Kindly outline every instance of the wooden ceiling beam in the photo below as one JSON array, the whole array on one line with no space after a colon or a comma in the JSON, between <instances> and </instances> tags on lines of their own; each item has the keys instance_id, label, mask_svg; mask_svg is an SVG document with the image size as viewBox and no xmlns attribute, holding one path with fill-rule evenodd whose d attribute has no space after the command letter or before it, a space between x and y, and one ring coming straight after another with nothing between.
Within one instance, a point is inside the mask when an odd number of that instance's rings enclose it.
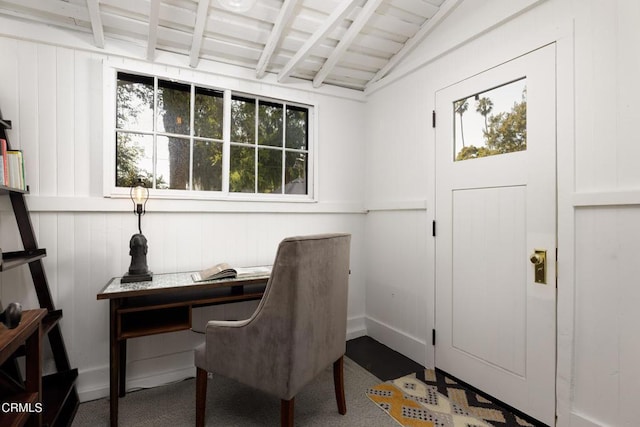
<instances>
[{"instance_id":1,"label":"wooden ceiling beam","mask_svg":"<svg viewBox=\"0 0 640 427\"><path fill-rule=\"evenodd\" d=\"M149 11L149 26L148 31L147 54L147 58L149 61L153 61L155 57L155 52L157 44L158 26L159 22L160 0L150 0Z\"/></svg>"},{"instance_id":2,"label":"wooden ceiling beam","mask_svg":"<svg viewBox=\"0 0 640 427\"><path fill-rule=\"evenodd\" d=\"M337 25L341 23L344 18L361 0L344 0L338 5L334 11L317 31L312 35L283 68L278 75L277 81L281 82L288 78L294 70L311 52Z\"/></svg>"},{"instance_id":3,"label":"wooden ceiling beam","mask_svg":"<svg viewBox=\"0 0 640 427\"><path fill-rule=\"evenodd\" d=\"M314 78L313 83L314 88L320 87L326 78L344 55L350 46L363 28L380 5L383 0L368 0L360 13L350 26L332 53L325 62Z\"/></svg>"},{"instance_id":4,"label":"wooden ceiling beam","mask_svg":"<svg viewBox=\"0 0 640 427\"><path fill-rule=\"evenodd\" d=\"M190 54L190 60L189 65L193 68L197 67L199 61L200 53L203 41L205 27L208 17L208 13L210 4L210 0L200 0L197 8L195 25L192 44Z\"/></svg>"},{"instance_id":5,"label":"wooden ceiling beam","mask_svg":"<svg viewBox=\"0 0 640 427\"><path fill-rule=\"evenodd\" d=\"M280 41L284 30L289 23L294 10L299 0L285 0L274 23L272 30L261 55L256 68L256 77L261 79L264 75L267 67L274 52L276 47Z\"/></svg>"},{"instance_id":6,"label":"wooden ceiling beam","mask_svg":"<svg viewBox=\"0 0 640 427\"><path fill-rule=\"evenodd\" d=\"M15 5L17 11L23 8L32 9L42 11L61 17L69 17L83 21L90 22L89 18L88 7L74 4L60 0L49 0L45 2L38 0L3 0L2 3Z\"/></svg>"},{"instance_id":7,"label":"wooden ceiling beam","mask_svg":"<svg viewBox=\"0 0 640 427\"><path fill-rule=\"evenodd\" d=\"M104 48L105 41L103 28L102 21L100 13L99 4L99 0L87 0L87 6L93 34L94 38L95 45L100 48Z\"/></svg>"},{"instance_id":8,"label":"wooden ceiling beam","mask_svg":"<svg viewBox=\"0 0 640 427\"><path fill-rule=\"evenodd\" d=\"M404 44L403 48L398 51L378 73L366 85L365 90L373 84L387 75L392 70L425 38L460 4L465 0L446 0L435 15L423 24L418 32Z\"/></svg>"}]
</instances>

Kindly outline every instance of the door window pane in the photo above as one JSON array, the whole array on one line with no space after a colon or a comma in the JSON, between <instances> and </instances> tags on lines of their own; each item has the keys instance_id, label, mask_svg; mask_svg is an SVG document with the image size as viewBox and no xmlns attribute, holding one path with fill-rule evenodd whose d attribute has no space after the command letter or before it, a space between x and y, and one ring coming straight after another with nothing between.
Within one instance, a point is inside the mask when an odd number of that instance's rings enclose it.
<instances>
[{"instance_id":1,"label":"door window pane","mask_svg":"<svg viewBox=\"0 0 640 427\"><path fill-rule=\"evenodd\" d=\"M526 150L526 80L525 78L453 102L454 128L454 160L458 161Z\"/></svg>"}]
</instances>

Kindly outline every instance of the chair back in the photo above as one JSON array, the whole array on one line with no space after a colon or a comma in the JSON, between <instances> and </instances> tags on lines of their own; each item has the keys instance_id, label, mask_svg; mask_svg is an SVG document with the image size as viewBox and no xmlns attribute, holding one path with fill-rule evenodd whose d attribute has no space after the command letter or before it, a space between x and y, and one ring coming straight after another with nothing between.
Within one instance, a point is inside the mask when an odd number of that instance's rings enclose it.
<instances>
[{"instance_id":1,"label":"chair back","mask_svg":"<svg viewBox=\"0 0 640 427\"><path fill-rule=\"evenodd\" d=\"M281 351L282 359L275 364L288 371L280 394L283 399L291 398L306 384L345 353L348 286L350 259L350 234L321 234L286 238L279 245L270 278L263 298L253 321L269 327Z\"/></svg>"}]
</instances>

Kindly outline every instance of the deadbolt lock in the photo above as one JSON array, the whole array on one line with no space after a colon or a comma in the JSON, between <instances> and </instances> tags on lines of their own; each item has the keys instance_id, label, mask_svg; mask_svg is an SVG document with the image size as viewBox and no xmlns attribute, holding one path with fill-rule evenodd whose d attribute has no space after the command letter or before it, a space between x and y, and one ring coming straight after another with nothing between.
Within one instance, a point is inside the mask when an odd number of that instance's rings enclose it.
<instances>
[{"instance_id":1,"label":"deadbolt lock","mask_svg":"<svg viewBox=\"0 0 640 427\"><path fill-rule=\"evenodd\" d=\"M535 283L543 284L547 284L546 277L546 250L536 249L530 257L530 261L534 266L534 279Z\"/></svg>"}]
</instances>

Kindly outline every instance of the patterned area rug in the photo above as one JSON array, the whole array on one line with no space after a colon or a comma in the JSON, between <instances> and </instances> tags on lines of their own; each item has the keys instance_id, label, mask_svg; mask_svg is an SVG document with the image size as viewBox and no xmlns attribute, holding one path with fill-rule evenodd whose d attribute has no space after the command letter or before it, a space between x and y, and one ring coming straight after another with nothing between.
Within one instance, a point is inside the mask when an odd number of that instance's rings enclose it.
<instances>
[{"instance_id":1,"label":"patterned area rug","mask_svg":"<svg viewBox=\"0 0 640 427\"><path fill-rule=\"evenodd\" d=\"M439 371L428 370L383 383L366 390L367 396L402 426L413 427L485 427L489 426L500 427L528 427L533 425L520 417L504 409L473 391L467 389Z\"/></svg>"}]
</instances>

